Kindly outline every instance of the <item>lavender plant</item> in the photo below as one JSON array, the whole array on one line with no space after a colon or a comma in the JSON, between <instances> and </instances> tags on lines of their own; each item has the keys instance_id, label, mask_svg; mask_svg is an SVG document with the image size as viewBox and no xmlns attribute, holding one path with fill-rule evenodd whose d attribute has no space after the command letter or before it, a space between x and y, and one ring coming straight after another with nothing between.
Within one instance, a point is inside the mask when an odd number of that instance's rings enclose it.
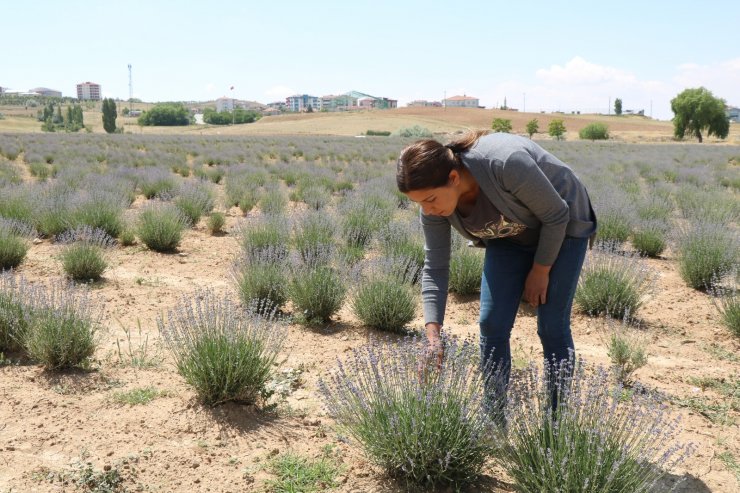
<instances>
[{"instance_id":1,"label":"lavender plant","mask_svg":"<svg viewBox=\"0 0 740 493\"><path fill-rule=\"evenodd\" d=\"M284 214L288 204L287 198L277 184L267 186L259 201L260 208L263 214L274 215L278 216Z\"/></svg>"},{"instance_id":2,"label":"lavender plant","mask_svg":"<svg viewBox=\"0 0 740 493\"><path fill-rule=\"evenodd\" d=\"M335 226L332 217L326 213L314 212L309 212L298 217L294 223L292 234L292 242L301 257L305 261L316 261L326 259L326 257L319 254L333 245L333 239Z\"/></svg>"},{"instance_id":3,"label":"lavender plant","mask_svg":"<svg viewBox=\"0 0 740 493\"><path fill-rule=\"evenodd\" d=\"M75 222L72 216L73 207L75 198L75 192L71 189L65 186L47 186L39 189L39 200L34 216L34 223L41 234L48 237L55 236L62 233L71 227Z\"/></svg>"},{"instance_id":4,"label":"lavender plant","mask_svg":"<svg viewBox=\"0 0 740 493\"><path fill-rule=\"evenodd\" d=\"M0 216L0 271L17 268L23 261L30 247L30 239L35 238L37 234L33 227L21 221L12 219L7 219Z\"/></svg>"},{"instance_id":5,"label":"lavender plant","mask_svg":"<svg viewBox=\"0 0 740 493\"><path fill-rule=\"evenodd\" d=\"M102 190L95 190L79 194L72 206L71 218L74 225L87 226L104 230L107 234L115 238L119 235L124 226L123 213L127 207L128 203L127 199L121 194L117 194Z\"/></svg>"},{"instance_id":6,"label":"lavender plant","mask_svg":"<svg viewBox=\"0 0 740 493\"><path fill-rule=\"evenodd\" d=\"M693 450L693 446L677 443L679 420L670 417L663 406L647 392L626 393L608 369L567 362L560 364L546 364L544 370L534 363L512 379L508 388L509 401L506 411L507 429L494 428L494 435L499 447L494 458L513 480L518 493L539 493L544 491L583 492L625 492L646 493L655 491L667 471L684 461ZM553 411L550 381L556 381L558 405Z\"/></svg>"},{"instance_id":7,"label":"lavender plant","mask_svg":"<svg viewBox=\"0 0 740 493\"><path fill-rule=\"evenodd\" d=\"M192 227L199 221L201 216L211 212L214 207L214 193L211 188L207 186L207 183L185 182L179 188L173 202L180 210L188 221Z\"/></svg>"},{"instance_id":8,"label":"lavender plant","mask_svg":"<svg viewBox=\"0 0 740 493\"><path fill-rule=\"evenodd\" d=\"M425 259L424 243L424 239L418 219L406 220L392 221L380 231L379 238L381 252L385 255L391 257L405 257L412 261L413 268L418 273L411 280L412 284L418 284Z\"/></svg>"},{"instance_id":9,"label":"lavender plant","mask_svg":"<svg viewBox=\"0 0 740 493\"><path fill-rule=\"evenodd\" d=\"M300 320L306 323L327 322L342 306L347 291L346 280L339 269L332 267L333 252L331 248L325 248L318 251L313 252L299 262L294 262L287 290L289 299L293 304Z\"/></svg>"},{"instance_id":10,"label":"lavender plant","mask_svg":"<svg viewBox=\"0 0 740 493\"><path fill-rule=\"evenodd\" d=\"M146 168L140 172L139 177L138 184L140 191L148 200L165 193L173 193L177 188L177 178L165 170L160 168Z\"/></svg>"},{"instance_id":11,"label":"lavender plant","mask_svg":"<svg viewBox=\"0 0 740 493\"><path fill-rule=\"evenodd\" d=\"M449 279L448 290L463 296L474 294L480 290L484 261L484 254L482 249L468 247L461 238L455 235L453 242L453 246L450 258Z\"/></svg>"},{"instance_id":12,"label":"lavender plant","mask_svg":"<svg viewBox=\"0 0 740 493\"><path fill-rule=\"evenodd\" d=\"M31 358L41 363L46 369L53 370L83 365L95 352L98 342L98 335L102 311L98 303L90 296L88 291L66 283L56 283L43 292L32 308L30 325L24 336L23 347Z\"/></svg>"},{"instance_id":13,"label":"lavender plant","mask_svg":"<svg viewBox=\"0 0 740 493\"><path fill-rule=\"evenodd\" d=\"M622 386L629 386L633 383L632 376L635 371L647 364L647 345L643 337L632 328L628 326L629 320L625 320L618 326L613 319L607 319L605 329L605 340L607 351L607 355L611 361L614 375Z\"/></svg>"},{"instance_id":14,"label":"lavender plant","mask_svg":"<svg viewBox=\"0 0 740 493\"><path fill-rule=\"evenodd\" d=\"M15 275L11 272L0 273L0 352L21 350L30 322L31 308L38 297L39 290L28 283L23 277Z\"/></svg>"},{"instance_id":15,"label":"lavender plant","mask_svg":"<svg viewBox=\"0 0 740 493\"><path fill-rule=\"evenodd\" d=\"M667 246L668 225L666 222L658 220L641 220L633 230L631 242L634 248L639 254L654 258L661 255Z\"/></svg>"},{"instance_id":16,"label":"lavender plant","mask_svg":"<svg viewBox=\"0 0 740 493\"><path fill-rule=\"evenodd\" d=\"M226 221L225 216L222 212L212 212L209 216L207 222L207 227L210 233L214 235L222 232Z\"/></svg>"},{"instance_id":17,"label":"lavender plant","mask_svg":"<svg viewBox=\"0 0 740 493\"><path fill-rule=\"evenodd\" d=\"M238 225L237 231L241 241L242 250L248 256L260 256L263 251L269 250L271 255L283 259L287 258L289 247L289 226L284 217L276 216L261 216L248 221L245 221Z\"/></svg>"},{"instance_id":18,"label":"lavender plant","mask_svg":"<svg viewBox=\"0 0 740 493\"><path fill-rule=\"evenodd\" d=\"M64 244L61 254L62 263L66 275L74 281L94 281L99 279L106 268L105 250L114 246L116 242L104 230L83 226L67 232L57 237L57 242Z\"/></svg>"},{"instance_id":19,"label":"lavender plant","mask_svg":"<svg viewBox=\"0 0 740 493\"><path fill-rule=\"evenodd\" d=\"M722 279L715 281L710 291L713 296L713 302L719 313L721 323L735 336L740 338L740 292L737 285L738 274L737 270L726 275L724 280Z\"/></svg>"},{"instance_id":20,"label":"lavender plant","mask_svg":"<svg viewBox=\"0 0 740 493\"><path fill-rule=\"evenodd\" d=\"M381 258L370 261L357 281L351 304L353 312L364 325L383 331L398 332L403 333L407 324L414 319L416 312L416 290L409 282L418 274L413 268L413 261L403 257L398 258Z\"/></svg>"},{"instance_id":21,"label":"lavender plant","mask_svg":"<svg viewBox=\"0 0 740 493\"><path fill-rule=\"evenodd\" d=\"M614 243L601 244L591 252L585 263L579 280L574 299L575 305L582 311L592 316L603 315L620 319L634 315L641 306L649 292L653 277L647 267L639 257L632 255L621 255L617 253L618 246Z\"/></svg>"},{"instance_id":22,"label":"lavender plant","mask_svg":"<svg viewBox=\"0 0 740 493\"><path fill-rule=\"evenodd\" d=\"M174 309L158 319L159 330L175 361L178 371L195 390L198 396L205 404L213 406L230 401L253 403L266 396L265 387L271 376L273 367L287 334L285 328L271 319L258 317L235 305L226 298L209 291L199 291L192 296L182 297Z\"/></svg>"},{"instance_id":23,"label":"lavender plant","mask_svg":"<svg viewBox=\"0 0 740 493\"><path fill-rule=\"evenodd\" d=\"M714 279L720 278L737 266L738 258L738 235L728 225L696 222L679 231L676 240L680 275L689 286L695 289L706 289L710 288Z\"/></svg>"},{"instance_id":24,"label":"lavender plant","mask_svg":"<svg viewBox=\"0 0 740 493\"><path fill-rule=\"evenodd\" d=\"M287 300L286 281L288 277L286 272L284 251L280 249L266 248L252 254L243 256L235 262L231 273L242 303L246 306L258 303L269 309L278 309L284 305Z\"/></svg>"},{"instance_id":25,"label":"lavender plant","mask_svg":"<svg viewBox=\"0 0 740 493\"><path fill-rule=\"evenodd\" d=\"M151 249L160 252L165 252L175 250L180 243L183 231L188 225L187 220L175 205L168 203L155 202L141 211L138 220L137 235L141 241Z\"/></svg>"},{"instance_id":26,"label":"lavender plant","mask_svg":"<svg viewBox=\"0 0 740 493\"><path fill-rule=\"evenodd\" d=\"M383 468L391 475L403 479L412 484L430 486L441 484L460 486L475 482L487 461L493 456L496 448L489 431L492 426L483 396L488 372L480 372L478 345L468 340L445 339L446 357L441 368L436 369L436 362L430 364L424 345L417 338L406 338L396 343L373 340L368 344L355 349L346 361L338 361L336 370L319 382L319 391L329 412L336 420L341 430L356 440L364 450L369 459Z\"/></svg>"}]
</instances>

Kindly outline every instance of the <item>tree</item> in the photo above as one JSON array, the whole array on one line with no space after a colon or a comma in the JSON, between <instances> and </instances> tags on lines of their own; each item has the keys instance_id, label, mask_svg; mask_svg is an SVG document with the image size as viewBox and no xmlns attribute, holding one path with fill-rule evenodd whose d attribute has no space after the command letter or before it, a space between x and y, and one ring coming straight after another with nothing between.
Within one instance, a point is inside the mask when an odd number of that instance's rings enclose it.
<instances>
[{"instance_id":1,"label":"tree","mask_svg":"<svg viewBox=\"0 0 740 493\"><path fill-rule=\"evenodd\" d=\"M549 135L558 140L562 140L564 135L566 131L566 128L562 119L555 119L549 122L548 131Z\"/></svg>"},{"instance_id":2,"label":"tree","mask_svg":"<svg viewBox=\"0 0 740 493\"><path fill-rule=\"evenodd\" d=\"M714 97L710 91L703 87L684 90L671 101L671 108L675 115L673 119L675 137L682 140L687 133L698 138L699 143L703 143L702 131L706 129L707 136L714 135L722 139L726 138L729 133L729 121L725 112L725 100Z\"/></svg>"},{"instance_id":3,"label":"tree","mask_svg":"<svg viewBox=\"0 0 740 493\"><path fill-rule=\"evenodd\" d=\"M492 123L492 128L495 132L510 133L512 129L512 123L510 119L495 118Z\"/></svg>"},{"instance_id":4,"label":"tree","mask_svg":"<svg viewBox=\"0 0 740 493\"><path fill-rule=\"evenodd\" d=\"M538 120L536 119L531 119L526 125L526 130L531 140L533 134L537 133L539 131Z\"/></svg>"},{"instance_id":5,"label":"tree","mask_svg":"<svg viewBox=\"0 0 740 493\"><path fill-rule=\"evenodd\" d=\"M620 116L622 113L622 101L620 98L616 98L614 104L614 109L615 115Z\"/></svg>"},{"instance_id":6,"label":"tree","mask_svg":"<svg viewBox=\"0 0 740 493\"><path fill-rule=\"evenodd\" d=\"M103 124L104 128L107 133L114 133L116 130L116 121L117 113L116 104L114 100L110 98L105 98L103 101L102 108L103 116L102 114Z\"/></svg>"},{"instance_id":7,"label":"tree","mask_svg":"<svg viewBox=\"0 0 740 493\"><path fill-rule=\"evenodd\" d=\"M608 128L606 124L599 122L595 122L586 126L579 131L579 136L581 139L598 140L605 140L609 138Z\"/></svg>"},{"instance_id":8,"label":"tree","mask_svg":"<svg viewBox=\"0 0 740 493\"><path fill-rule=\"evenodd\" d=\"M187 109L180 103L162 103L156 105L152 108L141 115L138 119L139 125L152 126L173 126L188 125L192 122L192 117Z\"/></svg>"}]
</instances>

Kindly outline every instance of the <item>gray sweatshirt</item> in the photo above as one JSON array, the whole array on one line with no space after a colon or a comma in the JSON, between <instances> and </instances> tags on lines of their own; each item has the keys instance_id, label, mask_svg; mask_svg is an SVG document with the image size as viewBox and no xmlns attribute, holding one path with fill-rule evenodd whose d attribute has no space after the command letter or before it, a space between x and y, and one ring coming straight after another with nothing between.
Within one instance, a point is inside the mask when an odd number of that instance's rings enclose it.
<instances>
[{"instance_id":1,"label":"gray sweatshirt","mask_svg":"<svg viewBox=\"0 0 740 493\"><path fill-rule=\"evenodd\" d=\"M460 155L463 165L470 171L483 193L504 216L527 227L540 230L534 261L543 265L552 265L557 257L565 235L581 238L591 237L596 232L596 220L587 191L573 171L564 163L529 139L505 133L495 133L481 137L473 147ZM425 323L434 322L443 324L447 296L451 243L451 226L476 246L485 247L485 241L471 235L465 229L457 212L448 217L426 215L421 212L421 221L425 238L425 260L422 276L422 294Z\"/></svg>"}]
</instances>

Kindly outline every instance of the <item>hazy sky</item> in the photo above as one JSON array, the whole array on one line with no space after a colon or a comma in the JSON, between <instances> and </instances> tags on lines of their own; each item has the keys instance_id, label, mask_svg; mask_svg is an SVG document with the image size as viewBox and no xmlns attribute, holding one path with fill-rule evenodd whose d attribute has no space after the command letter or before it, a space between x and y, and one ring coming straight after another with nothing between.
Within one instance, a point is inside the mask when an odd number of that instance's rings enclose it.
<instances>
[{"instance_id":1,"label":"hazy sky","mask_svg":"<svg viewBox=\"0 0 740 493\"><path fill-rule=\"evenodd\" d=\"M295 1L273 0L245 1L103 1L37 0L30 2L1 0L0 5L0 86L23 91L40 86L60 90L66 96L76 96L75 84L89 80L101 84L104 96L129 98L128 63L133 67L133 95L146 101L205 100L226 96L268 103L299 92L319 96L354 90L399 100L399 107L414 99L440 100L446 95L475 95L487 108L503 104L528 111L607 111L617 96L623 100L623 109L641 109L659 119L671 119L670 99L687 87L704 86L734 106L740 105L740 0L701 2L695 0L550 1L529 0L449 1Z\"/></svg>"}]
</instances>

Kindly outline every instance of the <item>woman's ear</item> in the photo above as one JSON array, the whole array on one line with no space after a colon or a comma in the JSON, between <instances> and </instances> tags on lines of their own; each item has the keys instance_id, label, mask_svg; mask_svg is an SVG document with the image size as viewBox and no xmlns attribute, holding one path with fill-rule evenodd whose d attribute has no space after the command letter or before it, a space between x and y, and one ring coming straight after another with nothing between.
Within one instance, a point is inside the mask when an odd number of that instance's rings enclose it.
<instances>
[{"instance_id":1,"label":"woman's ear","mask_svg":"<svg viewBox=\"0 0 740 493\"><path fill-rule=\"evenodd\" d=\"M457 186L460 182L461 178L460 174L458 170L453 169L449 174L448 177L448 185L453 187Z\"/></svg>"}]
</instances>

